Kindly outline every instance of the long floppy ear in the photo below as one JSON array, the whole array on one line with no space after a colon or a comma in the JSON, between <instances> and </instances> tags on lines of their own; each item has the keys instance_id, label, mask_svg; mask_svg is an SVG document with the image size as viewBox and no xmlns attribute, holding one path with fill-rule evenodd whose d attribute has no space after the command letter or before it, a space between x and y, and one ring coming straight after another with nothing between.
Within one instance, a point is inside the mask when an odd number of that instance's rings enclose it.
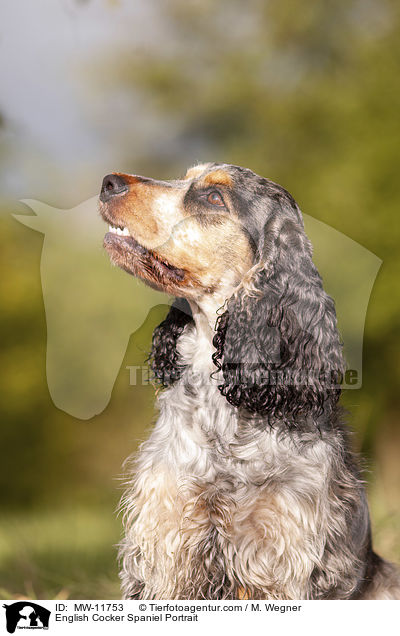
<instances>
[{"instance_id":1,"label":"long floppy ear","mask_svg":"<svg viewBox=\"0 0 400 636\"><path fill-rule=\"evenodd\" d=\"M169 312L163 322L158 325L153 332L152 345L149 360L151 363L151 368L157 381L165 387L169 386L179 379L182 374L184 368L178 361L177 342L186 325L193 320L189 303L185 299L177 298L171 306Z\"/></svg>"},{"instance_id":2,"label":"long floppy ear","mask_svg":"<svg viewBox=\"0 0 400 636\"><path fill-rule=\"evenodd\" d=\"M272 214L265 228L260 257L260 264L248 285L244 285L228 303L226 312L219 319L213 344L217 348L212 360L223 373L223 383L218 387L228 401L236 407L242 406L252 413L260 413L272 422L279 419L294 427L311 417L320 426L335 406L340 394L340 383L344 369L342 347L337 329L334 302L324 291L321 278L313 262L311 245L305 234L300 216L281 213Z\"/></svg>"}]
</instances>

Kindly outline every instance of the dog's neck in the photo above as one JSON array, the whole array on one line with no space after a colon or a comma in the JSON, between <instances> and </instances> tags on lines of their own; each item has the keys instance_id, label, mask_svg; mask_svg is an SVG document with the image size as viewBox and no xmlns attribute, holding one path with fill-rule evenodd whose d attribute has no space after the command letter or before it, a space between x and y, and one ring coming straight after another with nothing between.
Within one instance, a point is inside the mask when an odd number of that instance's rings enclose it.
<instances>
[{"instance_id":1,"label":"dog's neck","mask_svg":"<svg viewBox=\"0 0 400 636\"><path fill-rule=\"evenodd\" d=\"M207 336L211 341L215 331L216 321L223 312L227 301L234 293L238 286L241 282L245 273L234 271L227 271L218 283L217 287L213 293L204 294L196 300L188 299L191 309L197 332L201 336Z\"/></svg>"},{"instance_id":2,"label":"dog's neck","mask_svg":"<svg viewBox=\"0 0 400 636\"><path fill-rule=\"evenodd\" d=\"M211 340L215 329L215 324L218 317L217 312L220 306L211 299L205 299L204 302L199 303L192 301L189 302L197 333L207 337ZM222 304L224 302L222 298L221 300Z\"/></svg>"},{"instance_id":3,"label":"dog's neck","mask_svg":"<svg viewBox=\"0 0 400 636\"><path fill-rule=\"evenodd\" d=\"M190 305L192 313L194 325L188 334L180 339L178 349L182 360L186 367L190 367L197 373L205 374L208 379L210 373L216 369L212 361L212 355L215 350L212 343L215 332L215 326L218 316L217 311L219 307L215 304L209 303L205 303L201 305L190 300Z\"/></svg>"}]
</instances>

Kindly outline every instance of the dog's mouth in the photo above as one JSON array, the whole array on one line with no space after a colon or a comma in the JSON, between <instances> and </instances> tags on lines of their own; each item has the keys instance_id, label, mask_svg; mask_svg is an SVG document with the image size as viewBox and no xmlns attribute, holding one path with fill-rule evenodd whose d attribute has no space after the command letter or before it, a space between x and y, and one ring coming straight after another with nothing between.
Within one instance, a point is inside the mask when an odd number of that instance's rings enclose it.
<instances>
[{"instance_id":1,"label":"dog's mouth","mask_svg":"<svg viewBox=\"0 0 400 636\"><path fill-rule=\"evenodd\" d=\"M148 249L139 243L130 233L125 226L109 224L109 230L104 239L104 246L108 253L113 263L117 265L132 275L142 278L151 286L157 289L169 291L171 288L183 283L185 278L185 271L182 269L173 265L161 257L153 250Z\"/></svg>"}]
</instances>

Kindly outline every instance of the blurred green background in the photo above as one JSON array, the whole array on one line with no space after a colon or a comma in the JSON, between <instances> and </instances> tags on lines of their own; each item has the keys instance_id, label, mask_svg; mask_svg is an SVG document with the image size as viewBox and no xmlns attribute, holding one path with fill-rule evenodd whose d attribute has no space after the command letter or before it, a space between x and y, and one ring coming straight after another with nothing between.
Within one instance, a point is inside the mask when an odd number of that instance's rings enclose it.
<instances>
[{"instance_id":1,"label":"blurred green background","mask_svg":"<svg viewBox=\"0 0 400 636\"><path fill-rule=\"evenodd\" d=\"M114 0L47 0L38 7L26 0L16 3L5 1L0 29L1 219L1 368L0 490L2 511L0 529L0 598L113 598L119 595L115 547L122 531L115 511L121 492L122 461L146 436L153 417L154 392L151 386L130 386L127 365L143 365L152 330L166 310L155 306L144 325L131 338L107 409L89 420L78 420L57 409L50 399L45 376L46 326L39 270L43 236L15 222L10 213L28 213L20 198L38 198L60 208L72 207L97 193L104 174L117 170L173 179L194 162L212 160L244 165L284 185L295 197L303 211L328 224L364 246L384 261L371 295L364 335L363 388L345 393L343 401L350 411L355 443L364 455L376 548L386 557L400 562L400 397L399 240L400 180L398 174L400 141L399 32L399 4L394 0L339 0L316 3L299 0L264 1L156 0L126 2ZM107 289L100 294L96 301L107 303ZM132 288L140 301L141 286Z\"/></svg>"}]
</instances>

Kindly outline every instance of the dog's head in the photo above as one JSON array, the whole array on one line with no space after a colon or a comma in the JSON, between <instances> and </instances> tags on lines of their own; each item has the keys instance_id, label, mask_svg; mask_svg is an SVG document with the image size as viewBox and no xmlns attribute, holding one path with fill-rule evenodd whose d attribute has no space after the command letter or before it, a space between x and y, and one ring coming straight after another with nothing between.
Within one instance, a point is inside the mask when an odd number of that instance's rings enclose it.
<instances>
[{"instance_id":1,"label":"dog's head","mask_svg":"<svg viewBox=\"0 0 400 636\"><path fill-rule=\"evenodd\" d=\"M189 170L183 179L167 182L118 173L104 177L100 198L101 215L110 225L104 244L113 262L132 274L141 278L149 285L177 296L198 300L206 294L213 294L223 288L234 287L251 266L252 254L248 238L243 231L243 225L236 213L238 202L235 198L235 168L210 164Z\"/></svg>"},{"instance_id":2,"label":"dog's head","mask_svg":"<svg viewBox=\"0 0 400 636\"><path fill-rule=\"evenodd\" d=\"M225 311L216 323L214 364L222 371L223 383L218 387L229 402L253 412L287 418L305 417L311 412L320 415L336 403L340 392L338 385L343 363L333 300L323 291L321 279L312 261L311 245L305 234L301 213L294 199L284 188L242 167L210 163L191 168L182 179L166 182L118 173L104 177L100 198L101 215L110 225L104 244L113 262L156 288L201 305L207 304L216 310L224 305ZM156 330L153 341L153 370L162 381L160 369L173 368L177 361L176 341L189 319L175 305L164 323ZM175 373L164 385L179 377L180 369Z\"/></svg>"}]
</instances>

